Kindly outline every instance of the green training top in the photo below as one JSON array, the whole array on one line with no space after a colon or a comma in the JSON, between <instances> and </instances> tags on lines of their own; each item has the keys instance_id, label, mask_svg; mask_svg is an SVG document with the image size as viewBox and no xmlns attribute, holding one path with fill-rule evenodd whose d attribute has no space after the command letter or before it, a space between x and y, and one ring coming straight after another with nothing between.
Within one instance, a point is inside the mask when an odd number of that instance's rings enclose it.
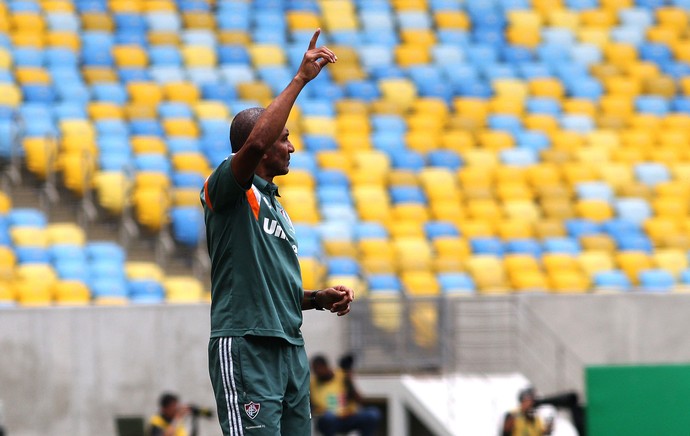
<instances>
[{"instance_id":1,"label":"green training top","mask_svg":"<svg viewBox=\"0 0 690 436\"><path fill-rule=\"evenodd\" d=\"M280 337L295 345L304 345L300 329L302 322L301 302L303 294L301 272L297 254L298 247L293 226L287 214L277 200L277 186L254 175L250 189L244 189L236 180L232 172L231 157L221 163L206 181L201 192L201 201L204 207L208 250L211 260L212 301L211 306L211 337L239 336L250 335Z\"/></svg>"}]
</instances>

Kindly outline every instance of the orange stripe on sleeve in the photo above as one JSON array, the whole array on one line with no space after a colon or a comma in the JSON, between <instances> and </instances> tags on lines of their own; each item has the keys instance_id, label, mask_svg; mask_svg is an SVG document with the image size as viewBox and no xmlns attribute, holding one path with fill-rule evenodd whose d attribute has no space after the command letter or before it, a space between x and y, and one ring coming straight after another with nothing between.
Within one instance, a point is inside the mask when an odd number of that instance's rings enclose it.
<instances>
[{"instance_id":1,"label":"orange stripe on sleeve","mask_svg":"<svg viewBox=\"0 0 690 436\"><path fill-rule=\"evenodd\" d=\"M208 178L207 178L204 184L204 195L206 204L209 209L213 212L214 210L210 197L208 189Z\"/></svg>"},{"instance_id":2,"label":"orange stripe on sleeve","mask_svg":"<svg viewBox=\"0 0 690 436\"><path fill-rule=\"evenodd\" d=\"M246 195L251 208L256 220L258 220L259 216L259 211L260 205L257 198L256 194L252 188L251 188L246 191Z\"/></svg>"}]
</instances>

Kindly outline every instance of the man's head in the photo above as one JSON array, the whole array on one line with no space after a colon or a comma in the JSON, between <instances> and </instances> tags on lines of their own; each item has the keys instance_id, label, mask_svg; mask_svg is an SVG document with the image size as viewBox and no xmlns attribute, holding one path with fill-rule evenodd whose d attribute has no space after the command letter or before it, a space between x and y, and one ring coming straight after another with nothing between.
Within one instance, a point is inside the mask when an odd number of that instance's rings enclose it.
<instances>
[{"instance_id":1,"label":"man's head","mask_svg":"<svg viewBox=\"0 0 690 436\"><path fill-rule=\"evenodd\" d=\"M525 389L521 390L518 396L518 399L520 403L520 408L523 413L529 413L533 412L535 405L536 394L533 388L530 387Z\"/></svg>"},{"instance_id":2,"label":"man's head","mask_svg":"<svg viewBox=\"0 0 690 436\"><path fill-rule=\"evenodd\" d=\"M160 411L161 416L168 420L172 420L178 412L179 408L179 399L177 395L170 393L163 393L160 397L159 401Z\"/></svg>"},{"instance_id":3,"label":"man's head","mask_svg":"<svg viewBox=\"0 0 690 436\"><path fill-rule=\"evenodd\" d=\"M289 170L289 166L290 154L295 151L294 147L289 140L289 132L287 128L283 128L283 131L274 144L264 155L257 169L257 173L262 173L270 177L287 174ZM233 154L237 153L245 144L258 120L265 109L258 107L253 107L239 112L234 116L230 129L230 141Z\"/></svg>"},{"instance_id":4,"label":"man's head","mask_svg":"<svg viewBox=\"0 0 690 436\"><path fill-rule=\"evenodd\" d=\"M315 355L311 361L311 365L312 371L317 380L322 381L327 381L331 379L334 375L325 356L321 355Z\"/></svg>"}]
</instances>

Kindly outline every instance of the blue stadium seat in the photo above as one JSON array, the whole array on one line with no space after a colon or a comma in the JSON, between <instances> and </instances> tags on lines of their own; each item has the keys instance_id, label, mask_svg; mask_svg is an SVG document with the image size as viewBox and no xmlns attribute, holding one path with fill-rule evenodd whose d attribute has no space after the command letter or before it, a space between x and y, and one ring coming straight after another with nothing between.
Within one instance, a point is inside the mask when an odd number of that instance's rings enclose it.
<instances>
[{"instance_id":1,"label":"blue stadium seat","mask_svg":"<svg viewBox=\"0 0 690 436\"><path fill-rule=\"evenodd\" d=\"M368 283L368 287L371 292L375 293L378 291L396 291L400 292L402 288L401 282L397 276L393 274L370 274L367 279Z\"/></svg>"},{"instance_id":2,"label":"blue stadium seat","mask_svg":"<svg viewBox=\"0 0 690 436\"><path fill-rule=\"evenodd\" d=\"M563 129L583 134L588 133L595 129L595 124L594 120L590 117L586 115L571 114L561 116L560 120L560 124Z\"/></svg>"},{"instance_id":3,"label":"blue stadium seat","mask_svg":"<svg viewBox=\"0 0 690 436\"><path fill-rule=\"evenodd\" d=\"M323 169L318 171L315 175L317 183L317 186L321 187L330 186L336 186L349 187L349 180L346 174L343 170L333 169Z\"/></svg>"},{"instance_id":4,"label":"blue stadium seat","mask_svg":"<svg viewBox=\"0 0 690 436\"><path fill-rule=\"evenodd\" d=\"M637 233L641 232L641 225L644 220L630 220L628 216L625 218L617 218L605 221L602 224L602 229L606 232L610 234L615 238L619 235L631 233ZM645 209L648 213L650 209Z\"/></svg>"},{"instance_id":5,"label":"blue stadium seat","mask_svg":"<svg viewBox=\"0 0 690 436\"><path fill-rule=\"evenodd\" d=\"M518 239L510 239L505 242L506 253L517 254L525 254L530 255L536 258L540 257L542 252L542 248L540 244L536 239L526 238L522 238Z\"/></svg>"},{"instance_id":6,"label":"blue stadium seat","mask_svg":"<svg viewBox=\"0 0 690 436\"><path fill-rule=\"evenodd\" d=\"M118 259L111 259L99 258L89 262L89 278L90 284L99 279L108 278L122 280L124 281L125 277L125 271L123 262Z\"/></svg>"},{"instance_id":7,"label":"blue stadium seat","mask_svg":"<svg viewBox=\"0 0 690 436\"><path fill-rule=\"evenodd\" d=\"M645 29L653 24L655 20L652 12L647 9L636 7L631 8L623 8L618 11L618 15L620 22L624 25L639 29Z\"/></svg>"},{"instance_id":8,"label":"blue stadium seat","mask_svg":"<svg viewBox=\"0 0 690 436\"><path fill-rule=\"evenodd\" d=\"M148 279L128 280L128 288L129 298L132 303L145 304L151 304L162 303L165 299L165 292L161 283L157 281Z\"/></svg>"},{"instance_id":9,"label":"blue stadium seat","mask_svg":"<svg viewBox=\"0 0 690 436\"><path fill-rule=\"evenodd\" d=\"M109 151L101 151L98 158L99 166L100 170L105 171L123 171L132 168L132 154L128 151L121 151L111 150Z\"/></svg>"},{"instance_id":10,"label":"blue stadium seat","mask_svg":"<svg viewBox=\"0 0 690 436\"><path fill-rule=\"evenodd\" d=\"M424 157L419 153L414 151L408 150L404 150L402 151L393 153L390 157L394 168L415 171L419 171L424 168L425 164Z\"/></svg>"},{"instance_id":11,"label":"blue stadium seat","mask_svg":"<svg viewBox=\"0 0 690 436\"><path fill-rule=\"evenodd\" d=\"M161 137L164 136L164 131L162 126L160 122L156 119L132 119L129 124L129 127L132 135L155 136Z\"/></svg>"},{"instance_id":12,"label":"blue stadium seat","mask_svg":"<svg viewBox=\"0 0 690 436\"><path fill-rule=\"evenodd\" d=\"M126 281L122 278L116 278L105 276L92 279L89 283L89 288L91 289L93 297L109 297L126 298L128 295L128 290Z\"/></svg>"},{"instance_id":13,"label":"blue stadium seat","mask_svg":"<svg viewBox=\"0 0 690 436\"><path fill-rule=\"evenodd\" d=\"M102 101L111 102L120 105L124 105L128 100L127 90L120 83L97 83L91 87L93 98L98 101Z\"/></svg>"},{"instance_id":14,"label":"blue stadium seat","mask_svg":"<svg viewBox=\"0 0 690 436\"><path fill-rule=\"evenodd\" d=\"M612 41L638 46L642 44L645 40L645 36L643 32L639 32L641 28L627 25L615 27L610 31L610 37Z\"/></svg>"},{"instance_id":15,"label":"blue stadium seat","mask_svg":"<svg viewBox=\"0 0 690 436\"><path fill-rule=\"evenodd\" d=\"M176 102L161 102L158 106L158 113L161 118L192 118L193 114L191 108L186 103Z\"/></svg>"},{"instance_id":16,"label":"blue stadium seat","mask_svg":"<svg viewBox=\"0 0 690 436\"><path fill-rule=\"evenodd\" d=\"M167 139L168 152L172 155L183 152L202 152L200 143L197 139L193 138L185 137L172 137Z\"/></svg>"},{"instance_id":17,"label":"blue stadium seat","mask_svg":"<svg viewBox=\"0 0 690 436\"><path fill-rule=\"evenodd\" d=\"M650 254L653 252L654 246L651 240L646 235L642 234L630 234L616 239L618 249L622 251L643 251Z\"/></svg>"},{"instance_id":18,"label":"blue stadium seat","mask_svg":"<svg viewBox=\"0 0 690 436\"><path fill-rule=\"evenodd\" d=\"M359 263L355 260L351 258L347 257L332 257L327 260L326 264L327 270L330 275L358 275L360 271Z\"/></svg>"},{"instance_id":19,"label":"blue stadium seat","mask_svg":"<svg viewBox=\"0 0 690 436\"><path fill-rule=\"evenodd\" d=\"M665 182L670 180L670 173L665 164L648 162L646 163L641 163L635 164L634 169L635 175L638 180L646 185L655 186L660 183Z\"/></svg>"},{"instance_id":20,"label":"blue stadium seat","mask_svg":"<svg viewBox=\"0 0 690 436\"><path fill-rule=\"evenodd\" d=\"M72 280L79 281L86 284L89 280L89 270L87 262L80 260L58 260L54 262L54 268L58 276L62 280Z\"/></svg>"},{"instance_id":21,"label":"blue stadium seat","mask_svg":"<svg viewBox=\"0 0 690 436\"><path fill-rule=\"evenodd\" d=\"M164 11L152 11L147 13L146 18L148 27L150 31L175 32L179 32L182 28L180 16L177 13Z\"/></svg>"},{"instance_id":22,"label":"blue stadium seat","mask_svg":"<svg viewBox=\"0 0 690 436\"><path fill-rule=\"evenodd\" d=\"M521 148L525 148L535 152L539 152L550 147L550 140L548 135L542 131L534 130L525 130L516 134L516 138L517 146Z\"/></svg>"},{"instance_id":23,"label":"blue stadium seat","mask_svg":"<svg viewBox=\"0 0 690 436\"><path fill-rule=\"evenodd\" d=\"M454 237L459 236L459 232L455 224L451 222L445 221L427 221L424 225L425 234L428 239L432 240L441 237L449 236Z\"/></svg>"},{"instance_id":24,"label":"blue stadium seat","mask_svg":"<svg viewBox=\"0 0 690 436\"><path fill-rule=\"evenodd\" d=\"M204 232L204 219L202 210L198 207L176 207L171 210L172 231L173 237L178 243L193 247L197 246L203 238Z\"/></svg>"},{"instance_id":25,"label":"blue stadium seat","mask_svg":"<svg viewBox=\"0 0 690 436\"><path fill-rule=\"evenodd\" d=\"M427 153L427 157L428 165L432 167L437 167L446 168L455 171L461 167L463 162L460 156L457 152L450 150L434 150Z\"/></svg>"},{"instance_id":26,"label":"blue stadium seat","mask_svg":"<svg viewBox=\"0 0 690 436\"><path fill-rule=\"evenodd\" d=\"M669 271L658 269L650 269L639 272L640 287L644 292L669 292L673 290L675 283L674 277Z\"/></svg>"},{"instance_id":27,"label":"blue stadium seat","mask_svg":"<svg viewBox=\"0 0 690 436\"><path fill-rule=\"evenodd\" d=\"M581 252L581 248L579 242L575 238L565 237L552 237L544 239L543 244L544 251L550 253L558 253L575 255Z\"/></svg>"},{"instance_id":28,"label":"blue stadium seat","mask_svg":"<svg viewBox=\"0 0 690 436\"><path fill-rule=\"evenodd\" d=\"M31 102L51 104L56 100L56 94L54 90L50 85L38 84L29 84L21 86L22 93L26 102Z\"/></svg>"},{"instance_id":29,"label":"blue stadium seat","mask_svg":"<svg viewBox=\"0 0 690 436\"><path fill-rule=\"evenodd\" d=\"M379 238L388 239L388 233L385 227L381 223L375 222L357 222L354 229L356 239L374 239L372 238L381 239Z\"/></svg>"},{"instance_id":30,"label":"blue stadium seat","mask_svg":"<svg viewBox=\"0 0 690 436\"><path fill-rule=\"evenodd\" d=\"M163 154L149 153L142 153L136 155L134 158L134 164L137 170L159 172L170 175L172 170L171 162L167 156Z\"/></svg>"},{"instance_id":31,"label":"blue stadium seat","mask_svg":"<svg viewBox=\"0 0 690 436\"><path fill-rule=\"evenodd\" d=\"M629 291L631 289L631 285L630 281L623 271L617 270L613 270L609 271L601 271L595 273L593 279L594 287L601 290Z\"/></svg>"},{"instance_id":32,"label":"blue stadium seat","mask_svg":"<svg viewBox=\"0 0 690 436\"><path fill-rule=\"evenodd\" d=\"M149 60L152 66L175 66L179 67L182 66L182 56L177 47L164 45L162 46L153 46L148 49Z\"/></svg>"},{"instance_id":33,"label":"blue stadium seat","mask_svg":"<svg viewBox=\"0 0 690 436\"><path fill-rule=\"evenodd\" d=\"M493 237L477 237L470 239L470 243L472 250L473 254L487 254L491 255L502 256L504 252L503 244L500 239Z\"/></svg>"},{"instance_id":34,"label":"blue stadium seat","mask_svg":"<svg viewBox=\"0 0 690 436\"><path fill-rule=\"evenodd\" d=\"M347 186L331 185L319 186L316 193L320 204L325 208L340 204L352 205L352 201L349 189Z\"/></svg>"},{"instance_id":35,"label":"blue stadium seat","mask_svg":"<svg viewBox=\"0 0 690 436\"><path fill-rule=\"evenodd\" d=\"M614 194L613 190L608 183L601 181L590 181L588 182L581 182L576 184L575 190L579 199L592 200L601 200L611 202L614 198Z\"/></svg>"},{"instance_id":36,"label":"blue stadium seat","mask_svg":"<svg viewBox=\"0 0 690 436\"><path fill-rule=\"evenodd\" d=\"M526 108L529 113L538 114L544 114L558 116L561 112L560 102L556 99L543 97L535 97L531 98L528 98L526 102Z\"/></svg>"},{"instance_id":37,"label":"blue stadium seat","mask_svg":"<svg viewBox=\"0 0 690 436\"><path fill-rule=\"evenodd\" d=\"M9 227L16 226L27 226L45 228L47 224L47 218L40 210L31 208L12 208L7 215Z\"/></svg>"},{"instance_id":38,"label":"blue stadium seat","mask_svg":"<svg viewBox=\"0 0 690 436\"><path fill-rule=\"evenodd\" d=\"M338 146L336 141L334 137L326 135L319 135L305 134L302 139L306 150L313 153L321 151L332 150L337 150Z\"/></svg>"},{"instance_id":39,"label":"blue stadium seat","mask_svg":"<svg viewBox=\"0 0 690 436\"><path fill-rule=\"evenodd\" d=\"M50 263L50 255L47 249L42 247L34 246L16 246L14 250L19 264L42 263Z\"/></svg>"},{"instance_id":40,"label":"blue stadium seat","mask_svg":"<svg viewBox=\"0 0 690 436\"><path fill-rule=\"evenodd\" d=\"M682 96L677 96L672 99L671 102L672 107L672 111L677 112L690 113L690 97Z\"/></svg>"},{"instance_id":41,"label":"blue stadium seat","mask_svg":"<svg viewBox=\"0 0 690 436\"><path fill-rule=\"evenodd\" d=\"M61 31L78 33L80 29L80 23L79 19L75 14L69 13L54 12L52 13L46 13L45 17L47 26L51 31Z\"/></svg>"},{"instance_id":42,"label":"blue stadium seat","mask_svg":"<svg viewBox=\"0 0 690 436\"><path fill-rule=\"evenodd\" d=\"M303 169L313 174L317 171L317 164L314 156L312 153L305 151L298 152L292 153L290 160L290 167L293 169Z\"/></svg>"},{"instance_id":43,"label":"blue stadium seat","mask_svg":"<svg viewBox=\"0 0 690 436\"><path fill-rule=\"evenodd\" d=\"M489 128L493 130L499 130L508 132L512 135L516 135L518 133L522 131L522 122L520 118L514 115L504 114L493 114L488 116L487 120Z\"/></svg>"},{"instance_id":44,"label":"blue stadium seat","mask_svg":"<svg viewBox=\"0 0 690 436\"><path fill-rule=\"evenodd\" d=\"M12 56L15 66L20 67L42 67L44 63L44 51L31 47L18 47L13 50Z\"/></svg>"},{"instance_id":45,"label":"blue stadium seat","mask_svg":"<svg viewBox=\"0 0 690 436\"><path fill-rule=\"evenodd\" d=\"M474 294L476 287L473 279L467 273L444 272L446 273L439 273L437 277L443 293L447 295L470 295Z\"/></svg>"},{"instance_id":46,"label":"blue stadium seat","mask_svg":"<svg viewBox=\"0 0 690 436\"><path fill-rule=\"evenodd\" d=\"M658 96L638 96L635 100L635 107L638 112L651 114L661 116L668 114L670 107L669 101L662 97Z\"/></svg>"},{"instance_id":47,"label":"blue stadium seat","mask_svg":"<svg viewBox=\"0 0 690 436\"><path fill-rule=\"evenodd\" d=\"M514 148L512 149L504 149L499 152L501 162L506 165L515 166L523 166L523 167L537 164L539 161L539 156L535 150L522 148Z\"/></svg>"},{"instance_id":48,"label":"blue stadium seat","mask_svg":"<svg viewBox=\"0 0 690 436\"><path fill-rule=\"evenodd\" d=\"M583 236L597 234L601 232L601 227L595 222L585 219L569 219L565 221L565 227L570 237L577 239Z\"/></svg>"},{"instance_id":49,"label":"blue stadium seat","mask_svg":"<svg viewBox=\"0 0 690 436\"><path fill-rule=\"evenodd\" d=\"M521 63L517 65L517 72L520 77L525 80L530 80L538 78L544 78L553 77L553 73L551 69L547 63L537 61L535 62Z\"/></svg>"},{"instance_id":50,"label":"blue stadium seat","mask_svg":"<svg viewBox=\"0 0 690 436\"><path fill-rule=\"evenodd\" d=\"M413 186L392 186L389 188L391 200L394 204L403 203L419 203L426 204L426 198L423 191L419 187Z\"/></svg>"},{"instance_id":51,"label":"blue stadium seat","mask_svg":"<svg viewBox=\"0 0 690 436\"><path fill-rule=\"evenodd\" d=\"M190 188L201 188L205 181L205 177L199 173L186 171L181 171L179 172L175 172L172 177L172 182L175 187Z\"/></svg>"}]
</instances>

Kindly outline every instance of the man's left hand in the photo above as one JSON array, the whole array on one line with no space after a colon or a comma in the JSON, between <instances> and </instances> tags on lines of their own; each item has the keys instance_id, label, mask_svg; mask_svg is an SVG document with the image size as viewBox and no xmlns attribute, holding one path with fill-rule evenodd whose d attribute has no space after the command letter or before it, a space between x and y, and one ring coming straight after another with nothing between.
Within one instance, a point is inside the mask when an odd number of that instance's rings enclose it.
<instances>
[{"instance_id":1,"label":"man's left hand","mask_svg":"<svg viewBox=\"0 0 690 436\"><path fill-rule=\"evenodd\" d=\"M321 290L317 294L319 305L325 309L333 313L337 313L338 316L343 316L350 312L350 304L354 299L354 291L346 286L338 285L337 286Z\"/></svg>"}]
</instances>

